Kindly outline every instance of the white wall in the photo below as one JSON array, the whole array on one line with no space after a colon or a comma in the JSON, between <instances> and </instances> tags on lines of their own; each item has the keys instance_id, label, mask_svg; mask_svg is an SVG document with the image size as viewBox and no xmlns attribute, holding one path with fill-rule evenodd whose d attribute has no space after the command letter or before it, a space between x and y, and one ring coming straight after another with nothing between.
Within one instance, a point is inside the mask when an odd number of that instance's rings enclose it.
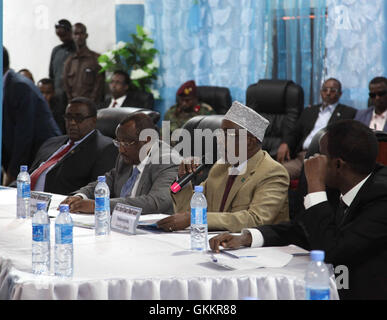
<instances>
[{"instance_id":1,"label":"white wall","mask_svg":"<svg viewBox=\"0 0 387 320\"><path fill-rule=\"evenodd\" d=\"M30 69L36 82L43 77L48 77L49 60L52 48L61 43L56 35L54 26L57 21L63 18L67 19L73 24L80 21L86 25L89 36L87 42L90 49L99 53L103 53L114 45L116 37L115 30L115 3L130 3L130 1L100 0L3 0L3 44L8 50L10 57L10 67L16 71L22 68Z\"/></svg>"}]
</instances>

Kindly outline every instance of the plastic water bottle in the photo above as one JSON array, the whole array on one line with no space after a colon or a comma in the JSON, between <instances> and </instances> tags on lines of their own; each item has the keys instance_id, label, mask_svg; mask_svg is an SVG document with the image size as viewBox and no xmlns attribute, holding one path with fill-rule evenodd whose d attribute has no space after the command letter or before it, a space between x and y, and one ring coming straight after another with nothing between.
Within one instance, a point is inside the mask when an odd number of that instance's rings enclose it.
<instances>
[{"instance_id":1,"label":"plastic water bottle","mask_svg":"<svg viewBox=\"0 0 387 320\"><path fill-rule=\"evenodd\" d=\"M327 266L324 262L325 255L324 251L317 250L314 250L310 252L311 261L308 265L305 276L306 292L306 300L330 300L330 276L329 271Z\"/></svg>"},{"instance_id":2,"label":"plastic water bottle","mask_svg":"<svg viewBox=\"0 0 387 320\"><path fill-rule=\"evenodd\" d=\"M22 165L20 167L20 171L17 177L17 218L26 218L30 217L30 196L31 198L30 189L30 176L28 173L28 166Z\"/></svg>"},{"instance_id":3,"label":"plastic water bottle","mask_svg":"<svg viewBox=\"0 0 387 320\"><path fill-rule=\"evenodd\" d=\"M46 211L46 204L43 202L37 202L37 209L36 213L32 216L32 272L35 274L49 274L50 270L50 221L48 215Z\"/></svg>"},{"instance_id":4,"label":"plastic water bottle","mask_svg":"<svg viewBox=\"0 0 387 320\"><path fill-rule=\"evenodd\" d=\"M94 194L95 198L95 236L108 235L110 232L110 192L109 188L106 183L106 180L105 176L98 176L98 182L95 188Z\"/></svg>"},{"instance_id":5,"label":"plastic water bottle","mask_svg":"<svg viewBox=\"0 0 387 320\"><path fill-rule=\"evenodd\" d=\"M62 204L60 207L60 212L55 221L55 275L61 277L72 277L73 273L73 222L71 216L69 212L69 206L66 204Z\"/></svg>"},{"instance_id":6,"label":"plastic water bottle","mask_svg":"<svg viewBox=\"0 0 387 320\"><path fill-rule=\"evenodd\" d=\"M191 250L206 251L207 249L208 228L207 219L207 202L205 197L203 193L203 186L195 186L195 192L191 199L190 206L191 204Z\"/></svg>"}]
</instances>

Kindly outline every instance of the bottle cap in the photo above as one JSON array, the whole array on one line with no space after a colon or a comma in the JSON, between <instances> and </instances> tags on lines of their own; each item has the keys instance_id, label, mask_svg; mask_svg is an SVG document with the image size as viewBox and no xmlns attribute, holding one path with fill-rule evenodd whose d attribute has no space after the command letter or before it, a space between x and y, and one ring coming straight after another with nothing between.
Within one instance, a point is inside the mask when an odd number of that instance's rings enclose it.
<instances>
[{"instance_id":1,"label":"bottle cap","mask_svg":"<svg viewBox=\"0 0 387 320\"><path fill-rule=\"evenodd\" d=\"M324 261L325 256L325 252L321 250L312 250L310 253L310 257L312 261Z\"/></svg>"},{"instance_id":2,"label":"bottle cap","mask_svg":"<svg viewBox=\"0 0 387 320\"><path fill-rule=\"evenodd\" d=\"M104 176L98 176L98 182L106 182L106 177Z\"/></svg>"},{"instance_id":3,"label":"bottle cap","mask_svg":"<svg viewBox=\"0 0 387 320\"><path fill-rule=\"evenodd\" d=\"M200 186L195 186L195 190L194 188L195 192L201 192L202 194L203 190L203 186L199 185Z\"/></svg>"},{"instance_id":4,"label":"bottle cap","mask_svg":"<svg viewBox=\"0 0 387 320\"><path fill-rule=\"evenodd\" d=\"M20 171L23 172L27 172L28 170L28 166L26 165L21 165L20 167Z\"/></svg>"},{"instance_id":5,"label":"bottle cap","mask_svg":"<svg viewBox=\"0 0 387 320\"><path fill-rule=\"evenodd\" d=\"M61 204L59 207L60 212L69 212L69 205L67 204Z\"/></svg>"},{"instance_id":6,"label":"bottle cap","mask_svg":"<svg viewBox=\"0 0 387 320\"><path fill-rule=\"evenodd\" d=\"M45 210L46 208L46 203L44 202L37 202L37 210Z\"/></svg>"}]
</instances>

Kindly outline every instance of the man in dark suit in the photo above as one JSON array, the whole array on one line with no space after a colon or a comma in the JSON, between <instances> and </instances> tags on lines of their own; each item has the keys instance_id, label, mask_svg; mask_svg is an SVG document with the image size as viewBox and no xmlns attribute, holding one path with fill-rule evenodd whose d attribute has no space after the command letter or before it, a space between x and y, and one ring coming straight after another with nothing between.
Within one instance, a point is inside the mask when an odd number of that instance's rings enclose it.
<instances>
[{"instance_id":1,"label":"man in dark suit","mask_svg":"<svg viewBox=\"0 0 387 320\"><path fill-rule=\"evenodd\" d=\"M240 246L279 246L295 244L309 250L321 249L325 251L326 261L336 266L341 265L348 267L349 288L339 290L340 299L387 299L387 167L376 164L378 149L378 142L371 129L358 121L350 120L343 120L327 127L327 131L320 140L321 154L317 154L305 161L305 173L308 185L308 193L304 200L305 211L293 221L276 225L268 225L252 229L243 230L241 236L233 236L229 234L222 234L210 240L210 247L217 252L220 246L236 248ZM334 206L325 192L326 186L337 189L341 192L339 205Z\"/></svg>"},{"instance_id":2,"label":"man in dark suit","mask_svg":"<svg viewBox=\"0 0 387 320\"><path fill-rule=\"evenodd\" d=\"M104 101L104 103L99 106L98 109L107 108L132 107L137 107L142 108L153 109L154 99L151 93L136 91L128 92L130 80L129 76L127 72L120 70L116 70L113 74L111 79L109 83L109 87L112 97Z\"/></svg>"},{"instance_id":3,"label":"man in dark suit","mask_svg":"<svg viewBox=\"0 0 387 320\"><path fill-rule=\"evenodd\" d=\"M369 86L369 96L373 105L364 110L358 110L355 119L363 123L369 127L374 130L387 132L387 78L383 77L376 77L370 81Z\"/></svg>"},{"instance_id":4,"label":"man in dark suit","mask_svg":"<svg viewBox=\"0 0 387 320\"><path fill-rule=\"evenodd\" d=\"M28 79L24 76L15 72L9 68L9 58L7 50L3 46L3 79L4 89L3 106L2 139L2 164L5 174L3 184L8 185L15 180L19 172L20 165L26 165L30 166L40 145L49 138L61 134L47 103L37 87Z\"/></svg>"},{"instance_id":5,"label":"man in dark suit","mask_svg":"<svg viewBox=\"0 0 387 320\"><path fill-rule=\"evenodd\" d=\"M112 139L102 135L96 128L96 108L94 103L90 99L79 97L71 100L67 107L64 115L67 135L50 138L41 146L31 167L31 190L48 192L67 195L94 180L100 175L114 167L118 152L112 142Z\"/></svg>"},{"instance_id":6,"label":"man in dark suit","mask_svg":"<svg viewBox=\"0 0 387 320\"><path fill-rule=\"evenodd\" d=\"M173 209L172 200L170 194L170 186L177 175L178 164L180 163L181 159L178 153L167 145L155 138L158 134L150 117L143 113L134 113L125 118L117 127L116 132L117 140L113 140L115 144L119 149L119 156L117 160L115 168L105 174L107 184L110 190L110 207L112 212L117 203L122 203L142 208L142 214L155 213L173 213ZM97 181L95 181L73 193L74 195L67 198L62 202L70 205L70 212L75 212L94 213L94 191ZM149 136L141 137L143 130L149 130L153 132L154 136Z\"/></svg>"},{"instance_id":7,"label":"man in dark suit","mask_svg":"<svg viewBox=\"0 0 387 320\"><path fill-rule=\"evenodd\" d=\"M306 152L313 137L319 130L336 121L344 119L353 119L356 113L356 109L339 103L338 102L342 94L341 84L337 79L331 78L324 82L320 92L323 102L322 104L314 105L304 109L296 123L295 127L288 136L284 137L284 140L279 147L277 153L277 159L287 170L291 179L297 179L300 175L303 162Z\"/></svg>"}]
</instances>

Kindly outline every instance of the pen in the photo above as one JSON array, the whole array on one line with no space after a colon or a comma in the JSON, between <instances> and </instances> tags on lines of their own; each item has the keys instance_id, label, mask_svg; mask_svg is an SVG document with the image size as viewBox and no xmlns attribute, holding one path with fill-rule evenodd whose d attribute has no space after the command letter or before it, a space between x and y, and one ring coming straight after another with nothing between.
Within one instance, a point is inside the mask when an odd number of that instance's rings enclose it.
<instances>
[{"instance_id":1,"label":"pen","mask_svg":"<svg viewBox=\"0 0 387 320\"><path fill-rule=\"evenodd\" d=\"M223 251L222 249L221 253L222 253L229 256L233 258L239 259L240 258L252 258L257 256L248 255L244 256L238 256L228 252L229 251Z\"/></svg>"}]
</instances>

